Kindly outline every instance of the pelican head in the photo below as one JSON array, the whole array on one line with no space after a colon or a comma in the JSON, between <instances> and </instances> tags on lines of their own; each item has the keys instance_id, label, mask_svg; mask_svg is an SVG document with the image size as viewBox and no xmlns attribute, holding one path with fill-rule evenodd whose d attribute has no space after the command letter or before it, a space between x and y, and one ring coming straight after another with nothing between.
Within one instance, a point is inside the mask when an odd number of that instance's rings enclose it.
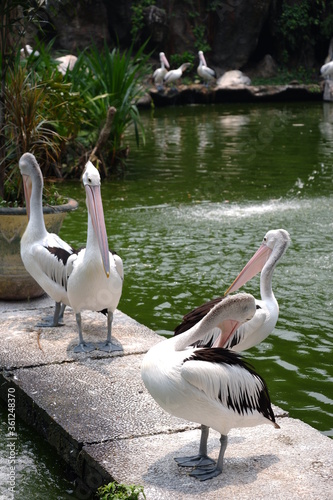
<instances>
[{"instance_id":1,"label":"pelican head","mask_svg":"<svg viewBox=\"0 0 333 500\"><path fill-rule=\"evenodd\" d=\"M271 264L272 268L283 255L287 249L291 241L289 233L283 229L278 229L276 230L271 230L267 232L260 246L253 256L245 266L232 284L225 293L225 295L239 289L248 281L260 272L261 272L273 252L274 252L276 258L272 257L273 261Z\"/></svg>"},{"instance_id":2,"label":"pelican head","mask_svg":"<svg viewBox=\"0 0 333 500\"><path fill-rule=\"evenodd\" d=\"M163 65L167 68L170 68L169 63L166 57L164 52L160 52L159 55L160 60L162 67Z\"/></svg>"},{"instance_id":3,"label":"pelican head","mask_svg":"<svg viewBox=\"0 0 333 500\"><path fill-rule=\"evenodd\" d=\"M85 189L87 206L98 243L103 263L104 270L108 278L110 274L110 264L108 243L104 217L104 214L101 195L101 185L100 174L89 160L85 166L85 168L82 179Z\"/></svg>"},{"instance_id":4,"label":"pelican head","mask_svg":"<svg viewBox=\"0 0 333 500\"><path fill-rule=\"evenodd\" d=\"M204 55L203 51L200 51L198 52L199 60L202 61L203 65L206 66L207 66L207 65Z\"/></svg>"},{"instance_id":5,"label":"pelican head","mask_svg":"<svg viewBox=\"0 0 333 500\"><path fill-rule=\"evenodd\" d=\"M19 167L23 180L23 184L28 218L30 218L30 208L32 189L32 182L34 182L40 192L42 192L43 186L43 177L40 168L36 159L34 155L30 153L24 153L21 157L19 161Z\"/></svg>"}]
</instances>

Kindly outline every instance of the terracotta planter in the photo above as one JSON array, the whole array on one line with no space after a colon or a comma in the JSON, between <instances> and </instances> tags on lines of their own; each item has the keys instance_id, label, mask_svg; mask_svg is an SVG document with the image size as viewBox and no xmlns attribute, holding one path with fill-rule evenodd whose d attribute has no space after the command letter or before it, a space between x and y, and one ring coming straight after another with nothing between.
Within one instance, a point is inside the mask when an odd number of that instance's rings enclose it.
<instances>
[{"instance_id":1,"label":"terracotta planter","mask_svg":"<svg viewBox=\"0 0 333 500\"><path fill-rule=\"evenodd\" d=\"M36 282L25 269L20 256L20 240L25 230L28 221L25 208L0 208L0 300L21 300L39 297L45 293L41 287ZM58 234L67 212L77 209L78 204L75 200L69 199L67 204L51 207L43 207L45 224L48 231Z\"/></svg>"}]
</instances>

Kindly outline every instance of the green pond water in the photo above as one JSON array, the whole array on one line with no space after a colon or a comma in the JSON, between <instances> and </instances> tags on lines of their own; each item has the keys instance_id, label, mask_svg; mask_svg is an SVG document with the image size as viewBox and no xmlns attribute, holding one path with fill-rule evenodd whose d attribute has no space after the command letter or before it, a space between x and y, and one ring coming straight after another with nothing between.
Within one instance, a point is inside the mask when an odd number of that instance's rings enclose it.
<instances>
[{"instance_id":1,"label":"green pond water","mask_svg":"<svg viewBox=\"0 0 333 500\"><path fill-rule=\"evenodd\" d=\"M333 105L321 103L195 106L165 108L142 112L146 133L146 146L137 148L130 130L124 141L130 145L130 158L123 178L104 182L102 188L103 201L110 246L123 258L125 271L124 287L119 309L161 334L170 334L186 312L212 298L222 295L258 247L268 229L284 228L290 232L292 243L274 273L273 288L281 309L276 329L264 342L245 353L267 383L272 401L288 411L293 418L299 418L328 436L333 437L332 355L333 261ZM55 498L71 498L72 485L66 477L63 466L44 442L33 436L35 432L18 421L19 449L16 499ZM62 238L76 246L85 245L87 216L83 189L78 181L59 185L59 191L78 200L81 207L66 218L61 233ZM5 432L4 423L0 430L0 480L6 472ZM259 276L252 279L243 289L259 298ZM1 405L3 421L7 410Z\"/></svg>"}]
</instances>

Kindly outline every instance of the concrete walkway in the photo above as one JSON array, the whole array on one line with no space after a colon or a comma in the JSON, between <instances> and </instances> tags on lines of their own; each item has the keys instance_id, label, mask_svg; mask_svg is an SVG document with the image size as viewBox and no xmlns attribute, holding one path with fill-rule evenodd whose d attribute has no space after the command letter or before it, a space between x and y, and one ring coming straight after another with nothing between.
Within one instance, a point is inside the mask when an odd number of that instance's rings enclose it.
<instances>
[{"instance_id":1,"label":"concrete walkway","mask_svg":"<svg viewBox=\"0 0 333 500\"><path fill-rule=\"evenodd\" d=\"M65 310L65 327L41 329L35 326L45 315L53 313L53 303L48 297L26 303L0 303L0 397L7 402L9 386L15 388L15 411L48 441L79 476L76 498L90 498L91 492L103 482L115 480L121 483L143 485L148 500L217 499L281 499L333 500L333 441L316 430L298 420L289 418L282 410L276 408L280 430L267 425L246 429L235 429L230 432L223 475L202 483L188 476L186 469L177 466L172 457L197 453L200 433L198 426L170 416L157 406L143 385L140 375L140 366L144 353L160 339L154 332L116 310L113 333L116 341L122 345L123 353L110 355L96 351L88 354L73 354L73 347L77 342L75 318L71 310ZM106 318L98 313L85 312L82 316L84 339L95 342L106 338ZM219 449L219 434L211 430L209 441L209 454L216 459Z\"/></svg>"}]
</instances>

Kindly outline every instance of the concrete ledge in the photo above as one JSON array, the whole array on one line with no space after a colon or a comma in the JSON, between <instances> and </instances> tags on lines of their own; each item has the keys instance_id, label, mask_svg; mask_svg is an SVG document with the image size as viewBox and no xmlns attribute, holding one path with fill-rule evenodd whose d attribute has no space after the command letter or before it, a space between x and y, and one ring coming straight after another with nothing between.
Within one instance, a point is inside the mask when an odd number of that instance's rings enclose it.
<instances>
[{"instance_id":1,"label":"concrete ledge","mask_svg":"<svg viewBox=\"0 0 333 500\"><path fill-rule=\"evenodd\" d=\"M300 421L289 418L280 408L274 408L281 430L266 425L248 429L235 429L230 432L223 474L213 480L201 483L187 475L187 470L178 467L172 457L197 453L200 432L198 426L173 417L164 412L147 393L140 376L140 365L145 352L160 339L155 333L119 311L115 313L113 337L123 346L123 353L112 355L96 351L88 354L73 354L72 349L78 339L74 315L69 308L65 313L65 326L60 328L35 328L36 323L47 314L52 314L53 304L50 299L44 298L26 303L0 303L0 397L7 402L8 387L15 387L17 413L51 444L77 474L81 498L87 498L100 484L114 480L129 484L142 484L149 500L166 499L192 499L202 495L205 499L264 499L332 499L333 475L333 441ZM83 333L87 340L98 341L106 337L106 318L98 313L85 312L83 316ZM212 430L208 443L210 455L216 458L219 450L219 435Z\"/></svg>"}]
</instances>

